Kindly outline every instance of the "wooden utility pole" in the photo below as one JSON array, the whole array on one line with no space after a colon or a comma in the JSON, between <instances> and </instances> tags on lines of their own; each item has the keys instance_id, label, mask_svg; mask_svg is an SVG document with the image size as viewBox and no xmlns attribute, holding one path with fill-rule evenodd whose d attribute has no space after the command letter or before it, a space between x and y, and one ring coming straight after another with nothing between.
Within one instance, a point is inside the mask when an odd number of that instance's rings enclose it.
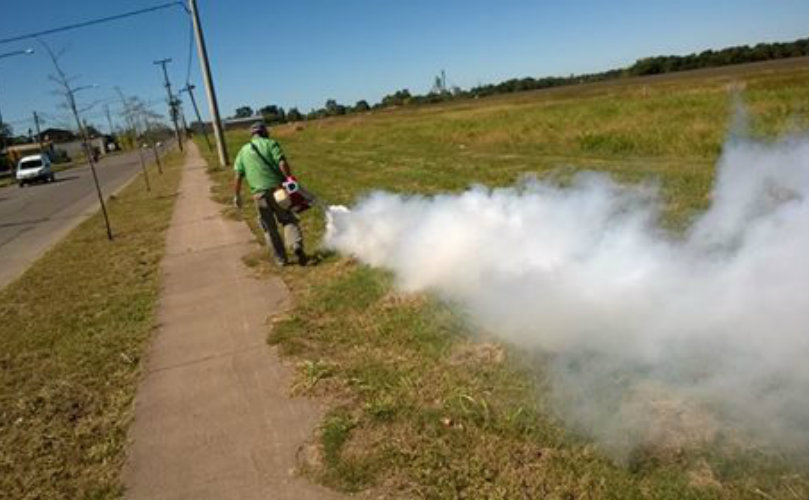
<instances>
[{"instance_id":1,"label":"wooden utility pole","mask_svg":"<svg viewBox=\"0 0 809 500\"><path fill-rule=\"evenodd\" d=\"M147 192L151 191L150 183L142 149L138 140L137 133L137 125L133 115L133 111L130 106L126 98L120 88L116 87L115 89L118 94L122 104L124 112L125 121L130 130L133 135L133 139L134 147L137 149L140 163L146 186Z\"/></svg>"},{"instance_id":2,"label":"wooden utility pole","mask_svg":"<svg viewBox=\"0 0 809 500\"><path fill-rule=\"evenodd\" d=\"M186 137L187 135L188 127L185 116L184 111L182 108L179 97L176 98L176 99L178 106L177 108L179 113L181 123L182 123L183 136Z\"/></svg>"},{"instance_id":3,"label":"wooden utility pole","mask_svg":"<svg viewBox=\"0 0 809 500\"><path fill-rule=\"evenodd\" d=\"M39 146L40 153L42 153L44 148L43 149L43 144L41 135L40 124L38 115L36 111L35 112L34 110L33 115L37 137L37 141Z\"/></svg>"},{"instance_id":4,"label":"wooden utility pole","mask_svg":"<svg viewBox=\"0 0 809 500\"><path fill-rule=\"evenodd\" d=\"M169 108L171 119L173 123L175 131L175 135L180 151L183 151L183 145L178 122L178 114L177 103L171 91L171 86L166 68L166 64L173 60L170 58L166 58L152 63L156 65L161 65L163 71L165 84L164 84L167 91Z\"/></svg>"},{"instance_id":5,"label":"wooden utility pole","mask_svg":"<svg viewBox=\"0 0 809 500\"><path fill-rule=\"evenodd\" d=\"M212 146L210 142L204 122L202 120L196 101L194 96L193 91L196 87L188 82L186 86L178 92L187 92L190 98L196 117L198 125L199 124L207 146L210 152L213 150Z\"/></svg>"},{"instance_id":6,"label":"wooden utility pole","mask_svg":"<svg viewBox=\"0 0 809 500\"><path fill-rule=\"evenodd\" d=\"M104 109L108 122L109 130L109 135L114 135L114 130L112 122L109 107L110 106L105 104Z\"/></svg>"},{"instance_id":7,"label":"wooden utility pole","mask_svg":"<svg viewBox=\"0 0 809 500\"><path fill-rule=\"evenodd\" d=\"M196 0L188 0L190 10L195 34L198 53L201 69L211 116L212 125L214 132L220 164L223 167L227 166L229 162L219 110L209 64L205 43L198 12Z\"/></svg>"}]
</instances>

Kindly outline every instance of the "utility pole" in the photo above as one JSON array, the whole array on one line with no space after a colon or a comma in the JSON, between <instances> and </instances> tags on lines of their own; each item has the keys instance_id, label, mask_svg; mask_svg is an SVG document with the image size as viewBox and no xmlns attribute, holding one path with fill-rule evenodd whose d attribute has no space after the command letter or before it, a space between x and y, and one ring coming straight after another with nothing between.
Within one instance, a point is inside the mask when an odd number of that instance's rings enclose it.
<instances>
[{"instance_id":1,"label":"utility pole","mask_svg":"<svg viewBox=\"0 0 809 500\"><path fill-rule=\"evenodd\" d=\"M40 153L44 152L43 151L43 144L41 135L40 124L38 115L36 111L35 112L34 110L33 115L37 137L37 141L39 146Z\"/></svg>"},{"instance_id":2,"label":"utility pole","mask_svg":"<svg viewBox=\"0 0 809 500\"><path fill-rule=\"evenodd\" d=\"M201 66L203 79L205 86L217 148L220 164L223 167L227 166L229 162L224 137L215 91L210 71L210 68L204 38L197 8L196 0L188 0L191 15L197 44L198 56Z\"/></svg>"},{"instance_id":3,"label":"utility pole","mask_svg":"<svg viewBox=\"0 0 809 500\"><path fill-rule=\"evenodd\" d=\"M209 139L205 125L202 120L193 92L196 87L188 82L186 86L178 92L187 92L189 96L196 115L197 121L199 124L207 146L210 152L212 150L212 146Z\"/></svg>"},{"instance_id":4,"label":"utility pole","mask_svg":"<svg viewBox=\"0 0 809 500\"><path fill-rule=\"evenodd\" d=\"M5 136L2 129L0 129L0 152L1 154L5 147ZM2 116L2 112L0 112L0 127L4 127L4 124Z\"/></svg>"},{"instance_id":5,"label":"utility pole","mask_svg":"<svg viewBox=\"0 0 809 500\"><path fill-rule=\"evenodd\" d=\"M140 146L137 136L137 130L132 111L124 95L120 88L116 87L115 89L118 94L123 106L125 121L130 130L133 135L133 139L134 145L138 152L140 163L146 186L147 192L151 191L149 178L144 159L142 149Z\"/></svg>"},{"instance_id":6,"label":"utility pole","mask_svg":"<svg viewBox=\"0 0 809 500\"><path fill-rule=\"evenodd\" d=\"M176 139L177 140L180 151L183 151L183 146L178 123L178 114L177 103L171 91L171 86L166 68L166 64L173 60L170 58L166 58L152 63L156 65L161 65L163 71L166 90L167 90L169 109L171 118L174 126Z\"/></svg>"},{"instance_id":7,"label":"utility pole","mask_svg":"<svg viewBox=\"0 0 809 500\"><path fill-rule=\"evenodd\" d=\"M125 123L129 131L132 135L132 140L134 145L138 147L138 141L137 132L131 110L126 98L120 88L116 86L115 90L118 95L122 105L124 114Z\"/></svg>"},{"instance_id":8,"label":"utility pole","mask_svg":"<svg viewBox=\"0 0 809 500\"><path fill-rule=\"evenodd\" d=\"M109 107L109 105L105 104L104 107L105 114L108 121L109 129L109 133L111 136L114 135L114 130L111 118Z\"/></svg>"},{"instance_id":9,"label":"utility pole","mask_svg":"<svg viewBox=\"0 0 809 500\"><path fill-rule=\"evenodd\" d=\"M188 127L183 109L179 98L176 98L177 104L178 102L178 107L180 119L180 121L182 124L183 136L187 136Z\"/></svg>"}]
</instances>

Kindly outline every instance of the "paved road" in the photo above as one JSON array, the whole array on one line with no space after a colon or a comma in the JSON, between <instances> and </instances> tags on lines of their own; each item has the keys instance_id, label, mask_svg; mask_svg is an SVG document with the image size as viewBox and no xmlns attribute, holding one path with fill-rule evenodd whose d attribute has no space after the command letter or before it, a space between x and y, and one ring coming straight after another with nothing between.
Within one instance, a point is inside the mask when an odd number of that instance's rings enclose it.
<instances>
[{"instance_id":1,"label":"paved road","mask_svg":"<svg viewBox=\"0 0 809 500\"><path fill-rule=\"evenodd\" d=\"M18 188L16 184L0 189L0 290L28 268L36 259L77 225L99 209L90 167L85 164L56 174L56 182L39 184ZM122 186L141 169L136 151L104 158L98 164L98 174L103 194L107 196Z\"/></svg>"}]
</instances>

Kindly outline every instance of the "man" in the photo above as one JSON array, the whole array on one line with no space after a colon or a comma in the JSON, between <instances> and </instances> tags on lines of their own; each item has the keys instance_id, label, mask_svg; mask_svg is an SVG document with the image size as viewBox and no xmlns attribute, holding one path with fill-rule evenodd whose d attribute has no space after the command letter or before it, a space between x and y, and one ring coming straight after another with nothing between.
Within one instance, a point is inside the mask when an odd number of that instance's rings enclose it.
<instances>
[{"instance_id":1,"label":"man","mask_svg":"<svg viewBox=\"0 0 809 500\"><path fill-rule=\"evenodd\" d=\"M266 126L261 121L250 126L251 140L241 148L235 160L234 203L240 209L242 205L241 190L243 178L247 181L259 214L259 221L264 231L268 246L274 254L276 263L280 266L288 265L286 250L276 223L283 226L286 243L291 246L299 264L304 266L308 260L303 248L303 240L297 217L291 211L280 206L274 195L277 190L283 189L282 184L286 178L292 175L290 167L279 144L274 140L269 138Z\"/></svg>"}]
</instances>

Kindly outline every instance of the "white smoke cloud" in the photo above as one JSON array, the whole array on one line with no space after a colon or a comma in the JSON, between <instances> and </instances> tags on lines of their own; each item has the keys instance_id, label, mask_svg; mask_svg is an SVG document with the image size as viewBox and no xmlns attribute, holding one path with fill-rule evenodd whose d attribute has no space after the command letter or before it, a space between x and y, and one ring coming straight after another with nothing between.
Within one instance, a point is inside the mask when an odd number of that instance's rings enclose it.
<instances>
[{"instance_id":1,"label":"white smoke cloud","mask_svg":"<svg viewBox=\"0 0 809 500\"><path fill-rule=\"evenodd\" d=\"M570 424L598 438L609 449L621 453L661 433L654 422L664 401L680 401L678 412L692 400L708 407L728 423L765 437L779 445L809 446L809 137L792 137L769 143L731 138L720 159L710 208L695 220L684 236L674 237L659 228L660 203L655 186L621 186L602 174L582 173L567 187L532 179L508 190L473 187L464 193L425 197L373 192L349 212L333 211L325 244L366 263L394 271L399 288L414 292L429 291L457 305L478 326L515 345L548 353L556 406Z\"/></svg>"}]
</instances>

